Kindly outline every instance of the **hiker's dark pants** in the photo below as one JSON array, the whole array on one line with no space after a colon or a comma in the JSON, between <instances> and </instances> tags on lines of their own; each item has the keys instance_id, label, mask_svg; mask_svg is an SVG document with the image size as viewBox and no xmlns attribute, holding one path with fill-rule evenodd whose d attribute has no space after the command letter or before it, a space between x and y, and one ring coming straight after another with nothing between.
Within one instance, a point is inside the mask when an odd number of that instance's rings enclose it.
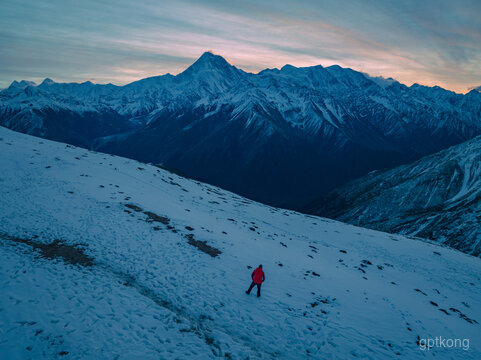
<instances>
[{"instance_id":1,"label":"hiker's dark pants","mask_svg":"<svg viewBox=\"0 0 481 360\"><path fill-rule=\"evenodd\" d=\"M254 282L252 282L247 292L247 294L250 294L251 291L256 284L257 286L257 297L260 297L261 295L261 284L257 284Z\"/></svg>"}]
</instances>

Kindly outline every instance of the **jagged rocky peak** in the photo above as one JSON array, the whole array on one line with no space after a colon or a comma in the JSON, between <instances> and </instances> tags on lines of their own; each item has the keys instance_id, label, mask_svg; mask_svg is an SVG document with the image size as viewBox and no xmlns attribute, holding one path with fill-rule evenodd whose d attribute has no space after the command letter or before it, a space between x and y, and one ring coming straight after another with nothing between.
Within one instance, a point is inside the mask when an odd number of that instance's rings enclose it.
<instances>
[{"instance_id":1,"label":"jagged rocky peak","mask_svg":"<svg viewBox=\"0 0 481 360\"><path fill-rule=\"evenodd\" d=\"M182 78L186 77L197 76L200 74L205 74L211 76L214 74L218 74L224 76L236 77L240 76L243 72L227 62L222 56L213 54L212 52L207 51L202 54L192 65L179 75Z\"/></svg>"},{"instance_id":2,"label":"jagged rocky peak","mask_svg":"<svg viewBox=\"0 0 481 360\"><path fill-rule=\"evenodd\" d=\"M199 58L191 67L203 68L220 67L228 67L232 66L221 56L213 53L209 51L205 51Z\"/></svg>"},{"instance_id":3,"label":"jagged rocky peak","mask_svg":"<svg viewBox=\"0 0 481 360\"><path fill-rule=\"evenodd\" d=\"M281 68L282 73L283 72L289 72L294 71L298 68L290 64L287 64L285 65Z\"/></svg>"},{"instance_id":4,"label":"jagged rocky peak","mask_svg":"<svg viewBox=\"0 0 481 360\"><path fill-rule=\"evenodd\" d=\"M15 80L14 80L9 87L10 88L17 88L22 89L28 86L34 86L38 85L36 83L32 81L22 80L19 82Z\"/></svg>"},{"instance_id":5,"label":"jagged rocky peak","mask_svg":"<svg viewBox=\"0 0 481 360\"><path fill-rule=\"evenodd\" d=\"M52 79L48 78L45 78L41 84L39 85L42 86L47 86L55 84L55 83Z\"/></svg>"}]
</instances>

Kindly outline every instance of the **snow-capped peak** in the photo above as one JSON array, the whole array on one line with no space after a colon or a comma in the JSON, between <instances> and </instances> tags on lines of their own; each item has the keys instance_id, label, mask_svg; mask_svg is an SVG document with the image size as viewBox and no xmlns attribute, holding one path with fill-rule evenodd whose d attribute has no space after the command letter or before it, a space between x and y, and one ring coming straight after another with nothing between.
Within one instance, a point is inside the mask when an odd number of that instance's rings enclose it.
<instances>
[{"instance_id":1,"label":"snow-capped peak","mask_svg":"<svg viewBox=\"0 0 481 360\"><path fill-rule=\"evenodd\" d=\"M39 85L42 86L46 86L55 84L55 83L52 79L48 78L45 78L41 84Z\"/></svg>"},{"instance_id":2,"label":"snow-capped peak","mask_svg":"<svg viewBox=\"0 0 481 360\"><path fill-rule=\"evenodd\" d=\"M14 80L9 87L10 88L24 89L25 87L30 86L37 86L37 84L36 83L32 81L22 80L19 82L15 80Z\"/></svg>"},{"instance_id":3,"label":"snow-capped peak","mask_svg":"<svg viewBox=\"0 0 481 360\"><path fill-rule=\"evenodd\" d=\"M191 66L191 68L203 69L208 68L215 67L219 68L232 66L225 60L222 56L214 54L211 52L207 51L202 54Z\"/></svg>"},{"instance_id":4,"label":"snow-capped peak","mask_svg":"<svg viewBox=\"0 0 481 360\"><path fill-rule=\"evenodd\" d=\"M186 83L188 87L192 89L197 93L201 94L205 90L209 94L222 92L230 88L240 80L245 74L243 71L230 64L222 57L206 51L202 56L183 72L176 76L176 80L180 83Z\"/></svg>"},{"instance_id":5,"label":"snow-capped peak","mask_svg":"<svg viewBox=\"0 0 481 360\"><path fill-rule=\"evenodd\" d=\"M234 66L228 63L222 56L214 54L210 52L206 52L183 72L179 76L183 78L186 77L197 76L205 74L212 76L213 73L217 73L226 76L238 76L243 72Z\"/></svg>"},{"instance_id":6,"label":"snow-capped peak","mask_svg":"<svg viewBox=\"0 0 481 360\"><path fill-rule=\"evenodd\" d=\"M285 72L292 71L298 68L290 64L287 64L285 65L281 68L281 71Z\"/></svg>"}]
</instances>

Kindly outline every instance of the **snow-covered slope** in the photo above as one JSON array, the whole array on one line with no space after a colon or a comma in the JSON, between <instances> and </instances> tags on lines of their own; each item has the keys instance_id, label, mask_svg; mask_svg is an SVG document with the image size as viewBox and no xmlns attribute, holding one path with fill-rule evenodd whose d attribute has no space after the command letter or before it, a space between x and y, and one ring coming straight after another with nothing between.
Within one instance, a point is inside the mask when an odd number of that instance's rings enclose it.
<instances>
[{"instance_id":1,"label":"snow-covered slope","mask_svg":"<svg viewBox=\"0 0 481 360\"><path fill-rule=\"evenodd\" d=\"M481 319L480 260L454 250L400 236L391 235L259 204L211 186L182 178L159 168L123 158L94 152L21 134L0 127L0 216L0 355L1 359L54 358L75 359L96 358L129 359L204 359L222 357L237 359L345 359L349 358L382 359L402 358L479 359L481 355ZM469 350L438 348L421 351L418 341L439 337L463 339ZM263 284L261 299L245 294L252 268L262 263L268 280Z\"/></svg>"},{"instance_id":2,"label":"snow-covered slope","mask_svg":"<svg viewBox=\"0 0 481 360\"><path fill-rule=\"evenodd\" d=\"M427 157L408 165L385 171L376 171L336 189L325 197L311 204L306 211L342 221L383 231L412 235L437 241L475 256L481 256L481 231L479 227L481 216L481 136L474 139Z\"/></svg>"},{"instance_id":3,"label":"snow-covered slope","mask_svg":"<svg viewBox=\"0 0 481 360\"><path fill-rule=\"evenodd\" d=\"M7 89L0 92L0 124L15 130L139 160L159 164L262 202L296 208L347 181L365 174L372 170L400 165L469 139L481 133L481 94L474 90L464 96L440 88L415 85L408 87L392 79L373 78L348 68L315 66L302 68L287 65L280 69L267 69L257 74L247 73L231 65L220 56L207 52L185 71L175 76L169 74L145 79L123 86L99 85L88 82L80 84L60 84L47 79L39 85L23 81L14 83Z\"/></svg>"}]
</instances>

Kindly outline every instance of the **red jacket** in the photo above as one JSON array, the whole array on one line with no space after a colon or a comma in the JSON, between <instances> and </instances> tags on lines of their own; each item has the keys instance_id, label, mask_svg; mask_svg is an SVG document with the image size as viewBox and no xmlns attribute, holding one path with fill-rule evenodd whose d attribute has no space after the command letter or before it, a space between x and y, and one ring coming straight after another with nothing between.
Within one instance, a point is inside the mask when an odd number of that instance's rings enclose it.
<instances>
[{"instance_id":1,"label":"red jacket","mask_svg":"<svg viewBox=\"0 0 481 360\"><path fill-rule=\"evenodd\" d=\"M264 280L265 282L265 275L262 269L263 268L258 267L253 271L251 276L254 283L259 284L261 284Z\"/></svg>"}]
</instances>

